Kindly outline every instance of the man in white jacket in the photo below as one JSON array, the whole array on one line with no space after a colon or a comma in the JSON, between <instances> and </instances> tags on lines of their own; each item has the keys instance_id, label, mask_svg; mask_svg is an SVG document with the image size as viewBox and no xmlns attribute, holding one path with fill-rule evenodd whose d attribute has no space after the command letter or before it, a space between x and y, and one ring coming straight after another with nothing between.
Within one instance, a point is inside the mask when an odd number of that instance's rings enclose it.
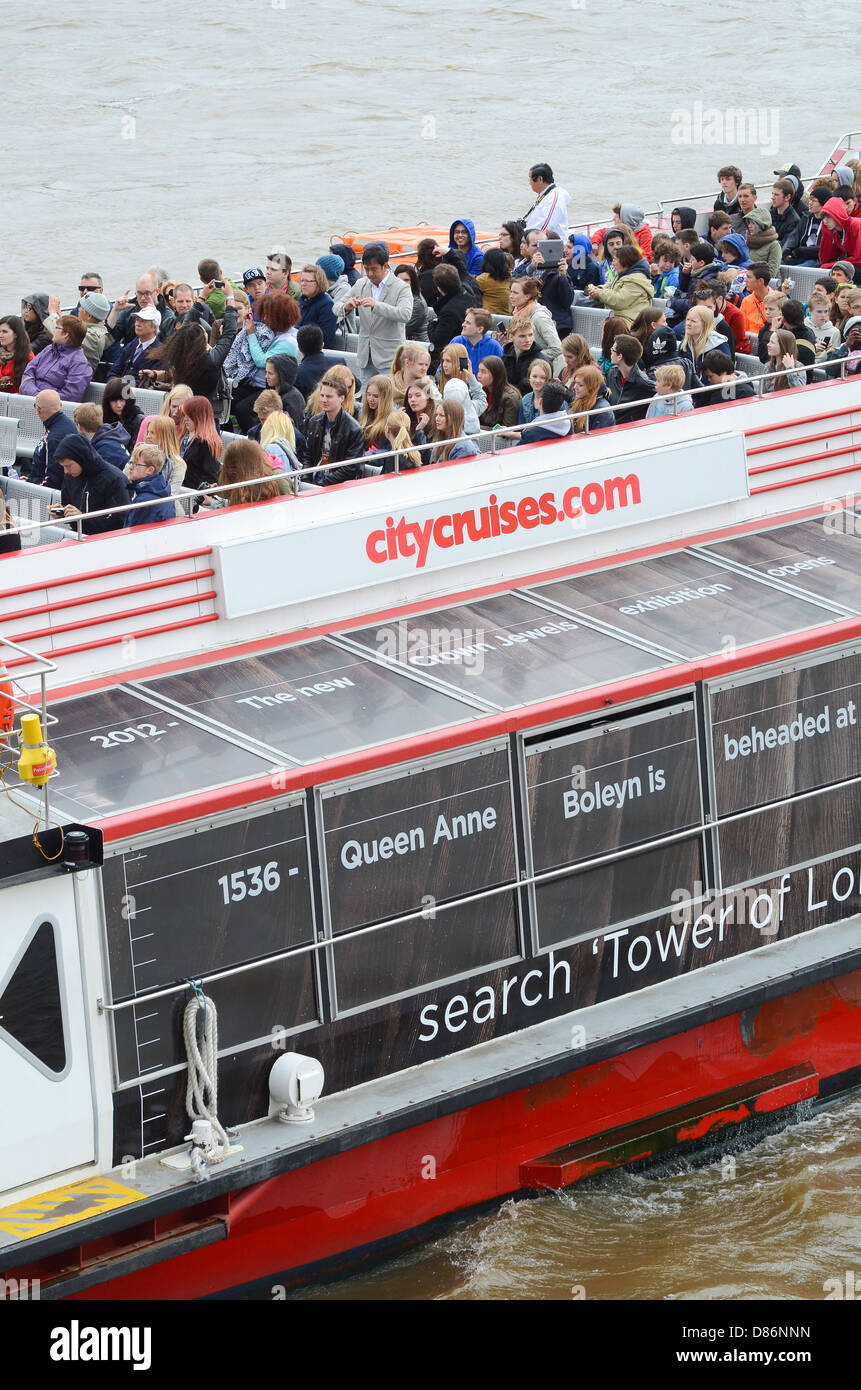
<instances>
[{"instance_id":1,"label":"man in white jacket","mask_svg":"<svg viewBox=\"0 0 861 1390\"><path fill-rule=\"evenodd\" d=\"M413 298L409 283L395 276L390 270L387 249L381 243L371 243L364 248L362 259L363 276L354 285L351 296L344 301L344 311L357 311L359 339L357 353L362 383L379 374L388 374L398 347L406 341L406 326L413 313Z\"/></svg>"},{"instance_id":2,"label":"man in white jacket","mask_svg":"<svg viewBox=\"0 0 861 1390\"><path fill-rule=\"evenodd\" d=\"M538 231L544 237L548 231L556 231L564 243L568 238L568 207L570 199L570 194L555 183L552 170L547 163L538 163L529 170L529 181L536 199L524 218L525 233L533 230Z\"/></svg>"}]
</instances>

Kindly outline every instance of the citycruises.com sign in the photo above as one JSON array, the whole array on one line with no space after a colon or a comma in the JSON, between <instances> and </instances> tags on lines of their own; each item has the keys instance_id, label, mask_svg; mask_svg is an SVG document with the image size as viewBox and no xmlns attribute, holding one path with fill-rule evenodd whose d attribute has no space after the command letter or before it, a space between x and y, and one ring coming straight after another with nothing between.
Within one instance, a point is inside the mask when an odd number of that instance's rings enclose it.
<instances>
[{"instance_id":1,"label":"citycruises.com sign","mask_svg":"<svg viewBox=\"0 0 861 1390\"><path fill-rule=\"evenodd\" d=\"M391 489L387 489L388 508L363 516L318 514L309 529L216 544L226 617L230 618L422 573L431 573L470 561L502 556L727 503L749 495L743 435L730 434L603 462L538 472L545 450L519 456L535 460L536 473L478 487L475 475L483 460L469 460L463 466L464 486L458 490L458 465L431 475L452 489L402 508L391 508ZM557 450L547 450L547 463L558 458ZM407 480L398 480L399 492L409 491ZM289 567L284 566L285 544L289 547ZM356 492L341 495L358 500Z\"/></svg>"}]
</instances>

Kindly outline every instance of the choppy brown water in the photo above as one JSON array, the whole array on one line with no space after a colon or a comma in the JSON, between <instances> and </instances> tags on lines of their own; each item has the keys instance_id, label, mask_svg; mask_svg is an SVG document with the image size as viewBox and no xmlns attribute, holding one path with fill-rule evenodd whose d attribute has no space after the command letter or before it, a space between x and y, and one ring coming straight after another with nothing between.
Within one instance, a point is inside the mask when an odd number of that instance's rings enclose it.
<instances>
[{"instance_id":1,"label":"choppy brown water","mask_svg":"<svg viewBox=\"0 0 861 1390\"><path fill-rule=\"evenodd\" d=\"M591 1300L824 1300L824 1282L854 1270L861 1286L861 1097L849 1098L746 1149L701 1168L682 1166L656 1177L621 1171L563 1193L506 1203L489 1214L462 1221L434 1241L378 1268L339 1282L294 1292L294 1300L569 1300L579 1296Z\"/></svg>"},{"instance_id":2,"label":"choppy brown water","mask_svg":"<svg viewBox=\"0 0 861 1390\"><path fill-rule=\"evenodd\" d=\"M829 82L843 39L817 0L779 7L760 0L725 0L716 8L674 0L624 7L602 0L565 0L551 7L527 0L435 10L399 0L214 0L107 7L99 0L33 6L0 0L6 76L3 95L3 255L0 267L0 313L16 309L21 294L44 289L72 303L81 271L98 269L113 296L154 263L193 280L200 255L216 255L230 274L260 262L273 243L286 243L295 261L324 252L331 233L472 217L485 230L524 212L532 201L525 172L536 160L547 159L572 197L571 216L603 216L619 198L651 208L662 195L675 201L716 187L715 168L731 160L758 182L771 179L774 167L795 161L812 176L852 119L853 82ZM675 112L763 108L765 144L674 144Z\"/></svg>"}]
</instances>

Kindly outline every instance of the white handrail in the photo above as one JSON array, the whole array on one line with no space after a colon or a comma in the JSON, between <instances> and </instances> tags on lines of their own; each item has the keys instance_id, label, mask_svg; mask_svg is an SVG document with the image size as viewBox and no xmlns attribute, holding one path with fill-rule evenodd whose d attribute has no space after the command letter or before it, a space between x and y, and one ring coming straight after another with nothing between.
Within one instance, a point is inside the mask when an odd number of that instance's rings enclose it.
<instances>
[{"instance_id":1,"label":"white handrail","mask_svg":"<svg viewBox=\"0 0 861 1390\"><path fill-rule=\"evenodd\" d=\"M506 427L502 432L499 428L453 439L435 441L422 445L417 444L400 450L380 451L335 463L332 467L366 464L375 466L379 460L395 458L395 473L399 475L398 456L404 453L433 451L463 441L490 440L493 444L507 433L520 433L539 424L543 417L537 415L531 422ZM17 533L22 535L48 527L76 524L78 540L91 539L82 533L81 526L85 519L123 514L155 506L172 499L159 498L136 502L78 515L71 518L55 518L16 527ZM273 472L267 476L231 484L216 484L199 492L201 496L216 495L277 480L282 476L293 479L303 478L321 472L318 464L282 474ZM692 397L722 389L714 385L705 385L697 388L692 388L631 402L609 406L613 414L640 409L650 401L656 399L673 400L681 396ZM559 442L569 439L588 436L590 422L600 426L602 416L606 415L606 408L597 407L572 418L585 418L587 427L582 433L560 436ZM785 375L785 368L774 372L764 372L752 377L741 376L742 381L748 381L756 388L758 384ZM793 370L804 371L816 370L818 364L797 364ZM841 358L841 377L830 379L835 382L845 379L846 358ZM198 490L190 489L189 494L198 495ZM726 402L734 400L733 396L727 395ZM757 391L756 398L762 399L762 393ZM494 447L489 452L494 453L498 450ZM176 518L183 521L194 518ZM828 385L829 381L816 384ZM634 423L648 423L644 420Z\"/></svg>"}]
</instances>

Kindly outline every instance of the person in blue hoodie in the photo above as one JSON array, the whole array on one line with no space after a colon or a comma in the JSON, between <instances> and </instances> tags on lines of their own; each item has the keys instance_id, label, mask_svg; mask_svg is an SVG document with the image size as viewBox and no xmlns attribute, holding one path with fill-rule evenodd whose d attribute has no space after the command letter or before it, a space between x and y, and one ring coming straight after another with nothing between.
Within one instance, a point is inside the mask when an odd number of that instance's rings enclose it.
<instances>
[{"instance_id":1,"label":"person in blue hoodie","mask_svg":"<svg viewBox=\"0 0 861 1390\"><path fill-rule=\"evenodd\" d=\"M450 229L449 250L460 252L465 259L467 272L473 276L481 272L484 258L484 253L475 245L475 229L474 224L469 218L455 220L451 225Z\"/></svg>"},{"instance_id":2,"label":"person in blue hoodie","mask_svg":"<svg viewBox=\"0 0 861 1390\"><path fill-rule=\"evenodd\" d=\"M717 249L727 268L720 277L727 286L726 297L737 303L738 297L746 293L746 279L745 272L751 261L745 236L738 233L731 233L721 239Z\"/></svg>"},{"instance_id":3,"label":"person in blue hoodie","mask_svg":"<svg viewBox=\"0 0 861 1390\"><path fill-rule=\"evenodd\" d=\"M128 467L128 475L131 485L131 502L151 502L155 504L125 513L124 528L151 524L176 518L175 504L171 499L170 487L162 472L163 456L155 445L138 445L133 451ZM163 499L156 504L154 499Z\"/></svg>"},{"instance_id":4,"label":"person in blue hoodie","mask_svg":"<svg viewBox=\"0 0 861 1390\"><path fill-rule=\"evenodd\" d=\"M567 277L574 291L584 293L590 284L601 284L601 278L598 264L594 259L592 243L587 235L580 233L573 233L568 236L563 255L567 264Z\"/></svg>"},{"instance_id":5,"label":"person in blue hoodie","mask_svg":"<svg viewBox=\"0 0 861 1390\"><path fill-rule=\"evenodd\" d=\"M126 429L118 420L112 424L105 424L101 405L93 402L85 402L76 407L73 414L74 423L79 434L90 441L97 452L108 462L122 471L129 462L129 447L130 437Z\"/></svg>"}]
</instances>

